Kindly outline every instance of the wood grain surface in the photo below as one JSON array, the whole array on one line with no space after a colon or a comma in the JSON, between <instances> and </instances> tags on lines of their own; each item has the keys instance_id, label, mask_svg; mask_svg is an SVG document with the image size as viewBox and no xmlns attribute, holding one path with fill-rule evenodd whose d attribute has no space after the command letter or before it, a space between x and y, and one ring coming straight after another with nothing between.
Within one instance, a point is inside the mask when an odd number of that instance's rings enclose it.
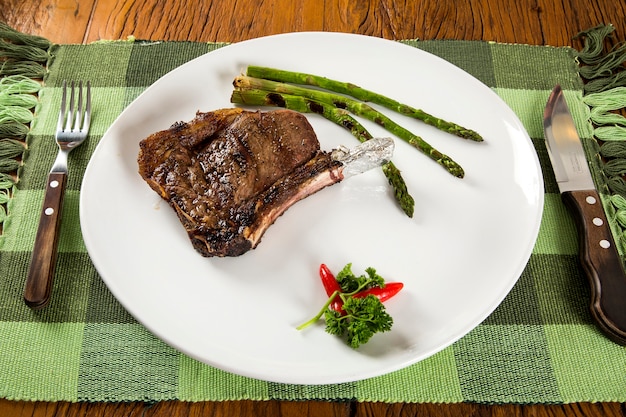
<instances>
[{"instance_id":1,"label":"wood grain surface","mask_svg":"<svg viewBox=\"0 0 626 417\"><path fill-rule=\"evenodd\" d=\"M267 35L297 31L333 31L363 34L391 39L452 39L481 40L525 44L580 47L580 42L573 37L580 31L600 24L611 23L615 26L616 39L626 39L626 1L622 0L276 0L36 0L0 0L0 18L18 30L43 36L56 43L85 43L105 39L122 39L133 36L139 39L234 42ZM559 405L489 405L465 403L459 404L395 404L373 403L252 401L191 403L179 402L142 403L55 403L0 400L0 416L100 416L105 417L128 416L271 416L276 417L299 416L349 417L406 416L534 416L538 417L583 416L626 416L626 405L617 403L582 403Z\"/></svg>"},{"instance_id":2,"label":"wood grain surface","mask_svg":"<svg viewBox=\"0 0 626 417\"><path fill-rule=\"evenodd\" d=\"M271 34L298 31L336 31L362 34L392 39L463 39L560 46L571 45L573 36L580 31L604 23L612 23L621 39L626 38L626 3L622 0L476 0L469 1L441 0L434 1L416 0L203 0L199 1L173 0L147 0L143 1L117 0L1 0L0 18L19 30L44 36L57 43L79 43L107 39L121 39L131 35L141 39L233 42Z\"/></svg>"}]
</instances>

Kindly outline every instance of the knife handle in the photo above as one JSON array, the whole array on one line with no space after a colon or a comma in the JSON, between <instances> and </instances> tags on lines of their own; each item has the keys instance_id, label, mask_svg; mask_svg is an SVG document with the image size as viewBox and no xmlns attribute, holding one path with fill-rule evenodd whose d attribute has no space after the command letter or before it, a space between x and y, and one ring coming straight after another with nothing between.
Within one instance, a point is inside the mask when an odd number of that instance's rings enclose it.
<instances>
[{"instance_id":1,"label":"knife handle","mask_svg":"<svg viewBox=\"0 0 626 417\"><path fill-rule=\"evenodd\" d=\"M606 217L599 195L596 190L583 190L581 191L567 191L562 194L563 199L573 212L576 217L580 239L580 259L584 270L591 286L591 314L601 330L613 341L622 345L626 345L626 275L624 271L624 266L614 242L609 224Z\"/></svg>"},{"instance_id":2,"label":"knife handle","mask_svg":"<svg viewBox=\"0 0 626 417\"><path fill-rule=\"evenodd\" d=\"M67 173L49 173L38 229L36 236L31 260L24 291L24 299L26 304L33 309L39 309L45 307L50 299L56 263L61 214L67 179Z\"/></svg>"}]
</instances>

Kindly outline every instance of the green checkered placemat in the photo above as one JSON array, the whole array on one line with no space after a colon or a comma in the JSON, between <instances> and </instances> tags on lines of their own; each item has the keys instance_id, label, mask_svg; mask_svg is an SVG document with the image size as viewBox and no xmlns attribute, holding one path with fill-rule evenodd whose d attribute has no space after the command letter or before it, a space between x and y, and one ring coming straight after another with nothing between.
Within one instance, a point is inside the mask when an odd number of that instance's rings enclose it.
<instances>
[{"instance_id":1,"label":"green checkered placemat","mask_svg":"<svg viewBox=\"0 0 626 417\"><path fill-rule=\"evenodd\" d=\"M81 175L100 137L125 107L160 76L193 58L224 45L208 43L119 41L79 45L51 45L44 39L23 36L0 24L0 75L9 81L0 85L0 198L0 240L0 397L11 399L66 401L184 400L189 401L255 399L305 400L309 399L408 402L566 403L584 401L626 401L626 349L606 339L593 325L588 310L589 291L577 257L577 235L572 219L560 200L543 141L542 122L543 107L554 84L561 83L574 113L580 134L586 142L607 209L620 243L623 212L619 171L612 176L594 155L600 147L593 137L603 132L596 117L594 127L588 118L604 104L604 117L613 117L605 102L619 100L619 91L605 85L595 93L585 90L578 63L585 57L586 78L607 82L620 73L619 67L607 76L593 60L604 53L594 50L604 39L595 32L587 35L586 57L574 49L464 41L408 41L404 42L440 56L474 75L499 94L518 115L534 142L545 176L545 212L536 246L520 280L498 309L479 326L453 345L426 360L393 373L353 383L314 386L271 383L230 374L195 361L161 342L133 319L110 294L91 263L80 234L78 209ZM97 111L87 143L72 153L72 168L65 203L57 273L51 305L41 311L31 311L22 302L22 293L37 225L45 178L56 152L53 136L56 123L60 82L64 79L90 79L93 86L93 106ZM2 100L16 94L14 84L27 91L28 79L16 78L16 73L45 78L34 103L20 105L34 110L34 119L14 117L20 112ZM17 182L8 174L19 166ZM617 150L608 161L620 161ZM26 150L18 140L26 139Z\"/></svg>"}]
</instances>

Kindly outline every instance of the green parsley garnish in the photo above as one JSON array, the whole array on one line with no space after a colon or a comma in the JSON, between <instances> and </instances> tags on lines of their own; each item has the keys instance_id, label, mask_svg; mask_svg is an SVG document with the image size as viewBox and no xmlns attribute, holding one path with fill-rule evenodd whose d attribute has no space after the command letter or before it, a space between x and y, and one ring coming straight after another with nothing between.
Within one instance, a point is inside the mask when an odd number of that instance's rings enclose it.
<instances>
[{"instance_id":1,"label":"green parsley garnish","mask_svg":"<svg viewBox=\"0 0 626 417\"><path fill-rule=\"evenodd\" d=\"M367 268L365 275L356 276L351 270L351 264L347 264L337 275L336 279L341 289L333 292L328 299L318 314L308 321L297 327L300 331L316 322L323 316L326 323L325 332L345 338L347 344L355 349L369 341L375 333L389 331L393 324L393 319L386 311L385 307L376 295L356 296L364 291L374 288L384 288L385 282L383 278L377 274L374 268ZM340 312L329 307L339 297L342 307Z\"/></svg>"}]
</instances>

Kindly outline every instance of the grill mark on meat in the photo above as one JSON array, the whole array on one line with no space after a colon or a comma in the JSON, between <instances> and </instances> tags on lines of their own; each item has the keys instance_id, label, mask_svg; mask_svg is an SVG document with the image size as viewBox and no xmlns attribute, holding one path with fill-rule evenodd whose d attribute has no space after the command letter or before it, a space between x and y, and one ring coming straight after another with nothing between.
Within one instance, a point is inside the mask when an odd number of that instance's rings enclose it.
<instances>
[{"instance_id":1,"label":"grill mark on meat","mask_svg":"<svg viewBox=\"0 0 626 417\"><path fill-rule=\"evenodd\" d=\"M268 227L294 203L342 179L341 164L319 149L319 143L312 128L304 116L299 113L287 110L255 112L234 108L205 113L198 112L191 122L178 122L166 130L156 133L141 141L138 161L140 174L153 189L172 206L186 230L195 249L205 256L238 256L257 246Z\"/></svg>"}]
</instances>

